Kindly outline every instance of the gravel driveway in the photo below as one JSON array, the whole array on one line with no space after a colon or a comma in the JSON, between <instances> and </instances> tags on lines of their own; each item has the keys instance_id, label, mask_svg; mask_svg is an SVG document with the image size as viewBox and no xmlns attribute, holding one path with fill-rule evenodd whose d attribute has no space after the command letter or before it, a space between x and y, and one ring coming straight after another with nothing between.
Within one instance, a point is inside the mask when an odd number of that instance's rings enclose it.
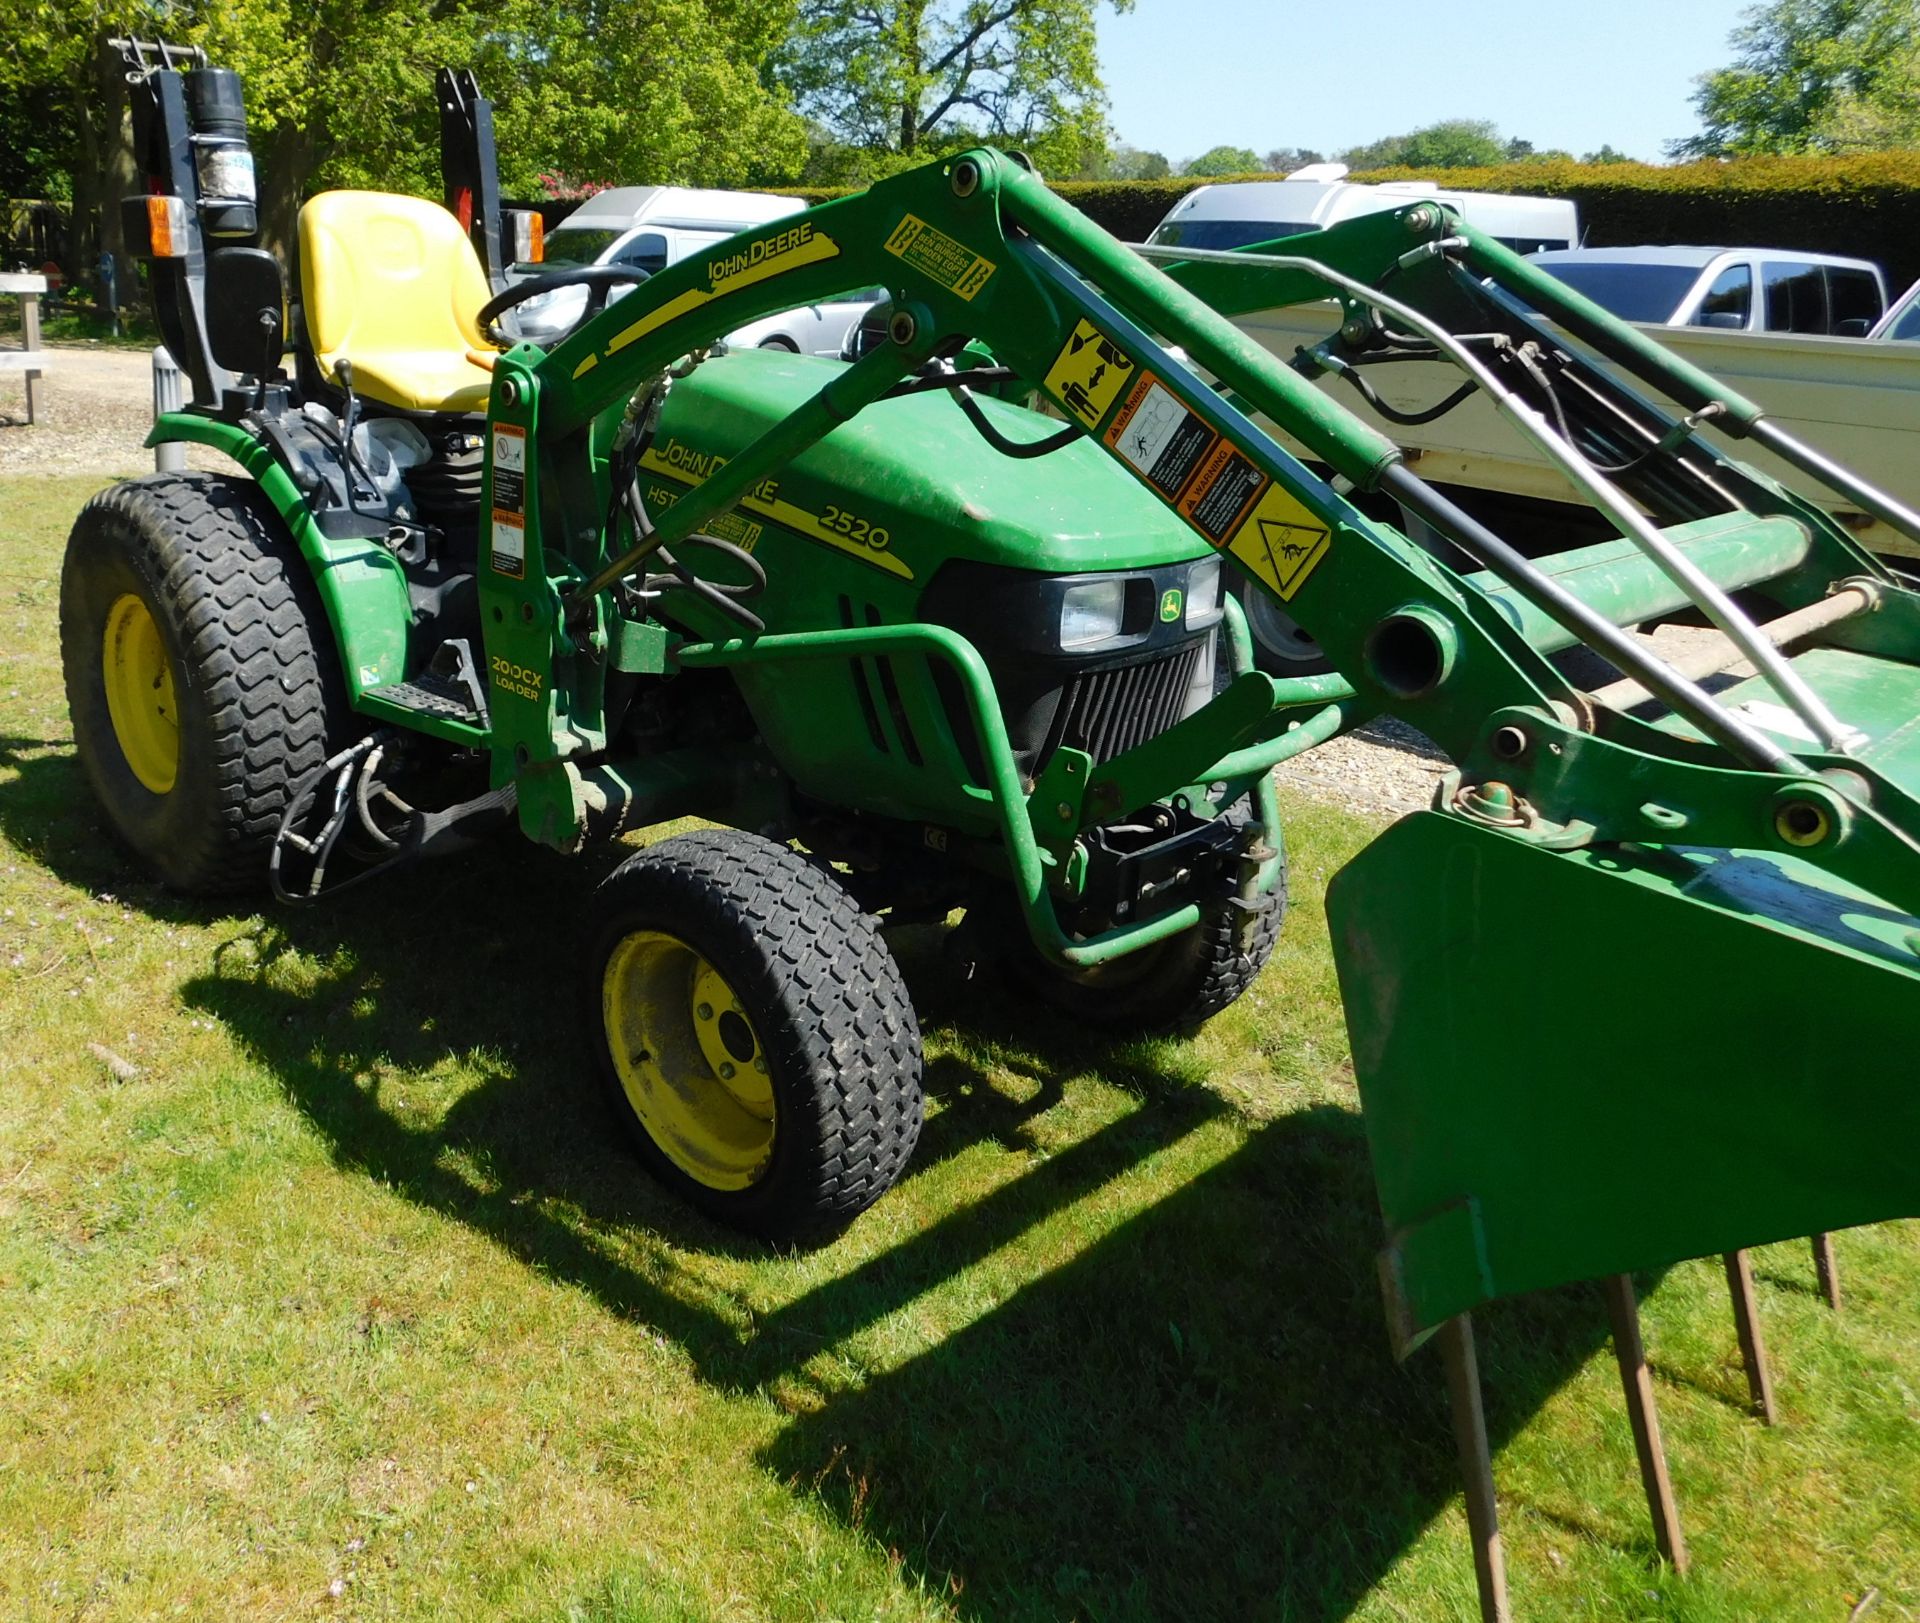
<instances>
[{"instance_id":1,"label":"gravel driveway","mask_svg":"<svg viewBox=\"0 0 1920 1623\"><path fill-rule=\"evenodd\" d=\"M1387 821L1431 805L1437 780L1451 762L1430 739L1392 718L1383 718L1309 751L1276 769L1280 785L1359 815Z\"/></svg>"},{"instance_id":2,"label":"gravel driveway","mask_svg":"<svg viewBox=\"0 0 1920 1623\"><path fill-rule=\"evenodd\" d=\"M0 374L0 475L98 473L104 477L152 470L152 453L142 447L153 417L150 352L81 345L50 350L52 368L43 380L47 402L39 423L27 424L23 378ZM196 447L189 449L190 466L219 467L224 460Z\"/></svg>"}]
</instances>

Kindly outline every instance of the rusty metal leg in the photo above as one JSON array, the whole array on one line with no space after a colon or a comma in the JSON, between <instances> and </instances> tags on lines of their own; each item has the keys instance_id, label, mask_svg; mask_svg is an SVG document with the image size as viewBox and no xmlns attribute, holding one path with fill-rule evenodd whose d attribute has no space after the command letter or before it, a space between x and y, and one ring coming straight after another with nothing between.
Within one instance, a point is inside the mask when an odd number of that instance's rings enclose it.
<instances>
[{"instance_id":1,"label":"rusty metal leg","mask_svg":"<svg viewBox=\"0 0 1920 1623\"><path fill-rule=\"evenodd\" d=\"M1811 1243L1820 1291L1831 1309L1837 1312L1842 1306L1835 1253L1831 1234L1821 1233L1812 1236Z\"/></svg>"},{"instance_id":2,"label":"rusty metal leg","mask_svg":"<svg viewBox=\"0 0 1920 1623\"><path fill-rule=\"evenodd\" d=\"M1446 1322L1436 1333L1445 1368L1453 1424L1463 1479L1482 1623L1510 1623L1503 1552L1472 1328L1469 1315L1462 1314Z\"/></svg>"},{"instance_id":3,"label":"rusty metal leg","mask_svg":"<svg viewBox=\"0 0 1920 1623\"><path fill-rule=\"evenodd\" d=\"M1754 1412L1769 1426L1775 1421L1774 1401L1758 1313L1749 1253L1745 1250L1737 1250L1724 1255L1725 1270L1734 1311L1737 1335Z\"/></svg>"},{"instance_id":4,"label":"rusty metal leg","mask_svg":"<svg viewBox=\"0 0 1920 1623\"><path fill-rule=\"evenodd\" d=\"M1611 1322L1612 1336L1658 1551L1679 1573L1688 1570L1688 1556L1670 1481L1639 1324L1637 1304L1630 1275L1612 1275L1601 1282Z\"/></svg>"}]
</instances>

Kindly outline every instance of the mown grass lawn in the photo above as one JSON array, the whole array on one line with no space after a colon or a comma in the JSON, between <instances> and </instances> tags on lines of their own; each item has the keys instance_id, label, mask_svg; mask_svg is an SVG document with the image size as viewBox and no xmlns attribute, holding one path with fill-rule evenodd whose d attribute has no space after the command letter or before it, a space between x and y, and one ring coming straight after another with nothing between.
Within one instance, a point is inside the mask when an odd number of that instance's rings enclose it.
<instances>
[{"instance_id":1,"label":"mown grass lawn","mask_svg":"<svg viewBox=\"0 0 1920 1623\"><path fill-rule=\"evenodd\" d=\"M568 920L607 859L568 862L511 844L301 913L192 905L149 885L105 839L72 760L55 647L58 557L67 524L93 481L0 484L0 1617L717 1620L728 1618L1468 1619L1472 1581L1437 1360L1390 1361L1371 1268L1377 1225L1319 899L1327 876L1370 836L1364 823L1292 803L1295 908L1280 955L1252 995L1193 1042L1106 1047L1019 1008L992 976L959 985L925 933L897 943L926 1024L931 1116L917 1163L900 1188L829 1247L776 1256L695 1219L639 1177L587 1087ZM1841 1619L1874 1588L1880 1617L1920 1616L1920 1231L1905 1225L1843 1235L1844 1315L1818 1304L1803 1246L1758 1257L1783 1423L1771 1432L1749 1420L1718 1264L1685 1264L1647 1287L1646 1328L1696 1569L1681 1581L1655 1565L1597 1295L1589 1287L1496 1306L1478 1316L1516 1602L1522 1618Z\"/></svg>"}]
</instances>

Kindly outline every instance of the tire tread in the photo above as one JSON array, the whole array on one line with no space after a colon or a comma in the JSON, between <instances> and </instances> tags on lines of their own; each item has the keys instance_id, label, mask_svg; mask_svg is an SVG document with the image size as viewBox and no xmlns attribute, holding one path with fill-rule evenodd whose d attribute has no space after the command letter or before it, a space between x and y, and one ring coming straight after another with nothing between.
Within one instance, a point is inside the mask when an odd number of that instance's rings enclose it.
<instances>
[{"instance_id":1,"label":"tire tread","mask_svg":"<svg viewBox=\"0 0 1920 1623\"><path fill-rule=\"evenodd\" d=\"M161 599L152 607L174 623L186 678L208 723L211 781L206 785L211 815L199 820L165 855L166 878L175 888L206 895L252 890L264 883L268 848L291 798L324 763L347 718L331 637L307 566L266 497L251 480L204 473L152 475L116 484L93 498L77 518L68 551L68 570L84 566L92 550L121 545ZM70 625L63 611L63 655L70 694L98 652L85 627ZM95 791L111 801L96 772Z\"/></svg>"},{"instance_id":2,"label":"tire tread","mask_svg":"<svg viewBox=\"0 0 1920 1623\"><path fill-rule=\"evenodd\" d=\"M602 892L613 909L637 903L682 921L690 941L718 935L752 942L762 997L770 995L782 1014L776 1026L759 1031L775 1069L806 1077L812 1092L811 1121L784 1121L781 1131L802 1133L792 1186L763 1212L743 1202L690 1193L718 1217L777 1239L851 1219L894 1183L911 1159L922 1124L920 1033L905 982L873 918L860 910L833 877L793 850L757 835L721 828L679 835L634 854L603 885ZM637 1134L645 1133L628 1109L624 1114Z\"/></svg>"}]
</instances>

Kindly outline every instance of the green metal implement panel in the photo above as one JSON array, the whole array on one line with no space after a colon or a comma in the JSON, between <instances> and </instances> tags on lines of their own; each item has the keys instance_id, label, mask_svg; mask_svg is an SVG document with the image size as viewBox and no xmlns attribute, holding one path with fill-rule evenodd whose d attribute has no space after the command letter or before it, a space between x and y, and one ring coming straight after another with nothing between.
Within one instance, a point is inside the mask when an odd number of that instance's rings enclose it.
<instances>
[{"instance_id":1,"label":"green metal implement panel","mask_svg":"<svg viewBox=\"0 0 1920 1623\"><path fill-rule=\"evenodd\" d=\"M816 543L812 566L823 569L844 557L904 583L922 585L948 559L965 558L1036 571L1142 567L1205 554L1205 544L1153 497L1118 478L1097 444L1084 440L1037 459L1011 459L984 443L946 393L934 392L881 401L837 428L742 500L739 511L749 523L775 523ZM825 359L757 349L710 360L671 388L643 472L681 484L698 484L775 423L798 409L843 368ZM1054 434L1060 423L984 397L980 408L1008 439L1032 441Z\"/></svg>"},{"instance_id":2,"label":"green metal implement panel","mask_svg":"<svg viewBox=\"0 0 1920 1623\"><path fill-rule=\"evenodd\" d=\"M1814 648L1794 657L1793 666L1799 675L1867 737L1853 752L1853 757L1899 784L1920 783L1920 667L1844 649ZM1798 747L1812 743L1768 683L1758 676L1735 683L1719 696L1723 705L1746 712L1762 726L1782 733L1783 740ZM1671 717L1660 720L1661 729L1684 735L1689 729Z\"/></svg>"},{"instance_id":3,"label":"green metal implement panel","mask_svg":"<svg viewBox=\"0 0 1920 1623\"><path fill-rule=\"evenodd\" d=\"M1669 851L1556 853L1460 819L1424 812L1395 825L1335 878L1327 902L1388 1241L1389 1303L1402 1344L1476 1304L1499 1296L1920 1212L1920 1080L1912 1057L1920 1023L1920 958L1906 941L1920 921L1837 887L1809 865L1777 855Z\"/></svg>"}]
</instances>

